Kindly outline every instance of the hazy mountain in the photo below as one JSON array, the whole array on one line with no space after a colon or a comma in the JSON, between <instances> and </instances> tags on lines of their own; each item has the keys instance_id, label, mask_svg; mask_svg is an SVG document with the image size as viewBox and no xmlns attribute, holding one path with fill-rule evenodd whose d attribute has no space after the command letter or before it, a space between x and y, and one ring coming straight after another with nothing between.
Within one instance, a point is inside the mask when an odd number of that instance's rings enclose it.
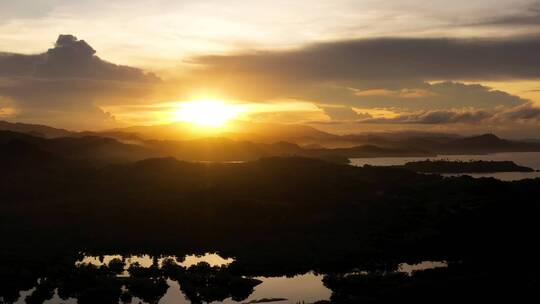
<instances>
[{"instance_id":1,"label":"hazy mountain","mask_svg":"<svg viewBox=\"0 0 540 304\"><path fill-rule=\"evenodd\" d=\"M125 144L111 138L97 137L88 136L82 137L66 137L47 139L26 134L9 131L0 131L0 145L2 149L12 148L18 146L24 147L25 151L31 151L37 155L37 151L69 159L90 159L108 162L125 162L141 160L147 158L161 156L157 153L144 147L136 145Z\"/></svg>"},{"instance_id":2,"label":"hazy mountain","mask_svg":"<svg viewBox=\"0 0 540 304\"><path fill-rule=\"evenodd\" d=\"M60 129L42 125L33 124L17 123L13 123L5 121L0 121L0 131L11 131L29 134L40 137L50 138L70 136L73 135L73 132L64 129Z\"/></svg>"},{"instance_id":3,"label":"hazy mountain","mask_svg":"<svg viewBox=\"0 0 540 304\"><path fill-rule=\"evenodd\" d=\"M503 152L529 152L540 151L540 144L536 142L518 141L502 139L493 134L489 134L467 137L462 137L450 135L447 136L434 134L427 134L423 136L404 137L400 138L393 134L387 135L378 134L380 135L346 136L351 140L353 138L361 143L368 145L374 145L387 148L428 151L437 154L481 154Z\"/></svg>"},{"instance_id":4,"label":"hazy mountain","mask_svg":"<svg viewBox=\"0 0 540 304\"><path fill-rule=\"evenodd\" d=\"M434 156L438 154L479 154L501 152L513 152L540 151L540 143L508 140L500 138L492 134L468 137L461 137L451 134L444 134L413 132L383 133L370 133L340 136L320 131L311 127L299 125L269 124L261 124L235 121L222 132L212 133L206 129L198 129L189 123L180 123L152 126L137 126L100 132L76 132L37 125L0 122L1 129L10 131L1 131L0 142L16 138L35 145L40 149L63 157L93 159L109 162L123 162L140 160L151 157L172 157L188 161L244 161L273 156L302 156L323 159L343 163L349 158L366 157ZM242 132L250 129L250 133Z\"/></svg>"},{"instance_id":5,"label":"hazy mountain","mask_svg":"<svg viewBox=\"0 0 540 304\"><path fill-rule=\"evenodd\" d=\"M340 136L321 131L309 126L294 124L262 123L257 123L242 121L231 121L225 128L215 130L199 128L190 123L178 122L172 124L145 126L135 126L110 130L106 133L127 133L135 135L145 139L170 140L189 140L210 137L224 137L229 139L265 143L273 143L283 141L292 142L300 144L308 144L322 142L342 141Z\"/></svg>"},{"instance_id":6,"label":"hazy mountain","mask_svg":"<svg viewBox=\"0 0 540 304\"><path fill-rule=\"evenodd\" d=\"M525 142L502 139L493 134L485 134L483 135L475 136L455 139L439 141L424 139L417 139L413 142L411 144L439 153L452 154L478 154L502 152L523 152L540 151L540 144L531 142Z\"/></svg>"},{"instance_id":7,"label":"hazy mountain","mask_svg":"<svg viewBox=\"0 0 540 304\"><path fill-rule=\"evenodd\" d=\"M360 157L395 156L430 156L434 155L428 151L416 149L401 149L387 148L370 145L364 145L347 148L337 148L333 149L317 148L304 148L294 143L280 142L270 144L245 141L237 141L229 139L219 138L209 138L187 141L146 141L144 145L161 154L175 157L182 160L193 161L240 161L253 160L265 157L276 156L301 156L328 160L334 162L347 163L349 158Z\"/></svg>"}]
</instances>

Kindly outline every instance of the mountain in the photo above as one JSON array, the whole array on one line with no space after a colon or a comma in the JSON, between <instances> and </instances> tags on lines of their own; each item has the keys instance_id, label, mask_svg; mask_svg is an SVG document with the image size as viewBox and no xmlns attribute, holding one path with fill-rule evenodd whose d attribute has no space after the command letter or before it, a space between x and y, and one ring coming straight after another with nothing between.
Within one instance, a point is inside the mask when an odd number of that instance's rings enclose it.
<instances>
[{"instance_id":1,"label":"mountain","mask_svg":"<svg viewBox=\"0 0 540 304\"><path fill-rule=\"evenodd\" d=\"M502 139L493 134L484 134L482 135L456 139L444 142L440 142L433 144L430 148L430 150L440 153L453 154L482 154L502 152L529 152L540 151L540 144L538 143L525 142Z\"/></svg>"},{"instance_id":2,"label":"mountain","mask_svg":"<svg viewBox=\"0 0 540 304\"><path fill-rule=\"evenodd\" d=\"M400 149L380 147L372 145L363 145L347 148L337 148L333 149L317 148L306 149L297 144L282 141L274 143L259 143L221 138L208 138L182 141L166 140L144 140L137 144L127 144L112 138L93 136L45 138L9 131L0 131L0 148L18 142L27 145L44 152L67 159L78 160L82 159L110 163L130 162L157 157L172 157L186 161L230 162L255 160L267 157L284 156L300 156L325 160L336 163L349 163L349 158L358 157L401 156L431 156L430 152L417 149Z\"/></svg>"},{"instance_id":3,"label":"mountain","mask_svg":"<svg viewBox=\"0 0 540 304\"><path fill-rule=\"evenodd\" d=\"M300 144L304 144L336 142L343 141L340 136L321 131L309 126L294 124L262 123L258 123L242 121L231 121L225 127L214 130L210 129L199 128L190 123L182 122L178 122L170 124L146 126L135 126L124 128L120 128L106 131L107 133L128 134L145 139L168 140L191 140L212 137L222 137L234 140L243 141L248 141L262 143L273 143L283 141Z\"/></svg>"},{"instance_id":4,"label":"mountain","mask_svg":"<svg viewBox=\"0 0 540 304\"><path fill-rule=\"evenodd\" d=\"M91 159L108 162L118 162L135 161L151 157L172 157L188 161L245 161L274 156L302 156L323 159L343 163L350 158L371 157L413 157L434 156L442 154L482 154L502 152L525 152L540 151L540 143L502 139L493 134L465 137L449 134L413 132L383 133L369 133L343 136L327 133L308 126L279 124L266 124L236 121L219 131L197 127L188 123L148 126L139 126L96 132L76 132L39 125L13 123L0 121L0 131L4 134L0 138L0 143L8 137L20 139L32 144L43 150L63 157Z\"/></svg>"},{"instance_id":5,"label":"mountain","mask_svg":"<svg viewBox=\"0 0 540 304\"><path fill-rule=\"evenodd\" d=\"M482 135L466 137L444 136L430 136L399 138L380 136L365 138L364 142L376 145L381 147L401 149L415 149L427 151L436 154L484 154L504 152L533 152L540 151L540 143L534 142L518 141L502 139L493 134L484 134Z\"/></svg>"},{"instance_id":6,"label":"mountain","mask_svg":"<svg viewBox=\"0 0 540 304\"><path fill-rule=\"evenodd\" d=\"M35 156L38 152L42 154L53 155L57 158L76 159L89 159L107 163L116 162L129 162L160 156L160 154L141 146L122 143L112 138L96 137L89 136L77 137L43 138L27 134L8 131L0 131L0 149L5 150L10 149L9 160L21 156L21 153L12 149L24 149L22 154L34 153ZM9 157L7 153L2 156Z\"/></svg>"},{"instance_id":7,"label":"mountain","mask_svg":"<svg viewBox=\"0 0 540 304\"><path fill-rule=\"evenodd\" d=\"M14 168L35 168L40 166L56 164L61 158L41 149L36 145L21 138L21 137L7 141L0 132L0 165L4 171Z\"/></svg>"},{"instance_id":8,"label":"mountain","mask_svg":"<svg viewBox=\"0 0 540 304\"><path fill-rule=\"evenodd\" d=\"M29 134L39 137L50 138L71 136L75 133L64 129L60 129L42 125L33 124L17 123L13 123L5 121L0 121L0 131L10 131Z\"/></svg>"}]
</instances>

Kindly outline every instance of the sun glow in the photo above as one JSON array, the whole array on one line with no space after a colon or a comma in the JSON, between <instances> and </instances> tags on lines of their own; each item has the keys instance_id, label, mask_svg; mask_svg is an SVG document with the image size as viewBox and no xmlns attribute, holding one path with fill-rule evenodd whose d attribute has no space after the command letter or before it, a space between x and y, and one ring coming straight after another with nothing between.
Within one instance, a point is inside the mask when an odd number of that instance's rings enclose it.
<instances>
[{"instance_id":1,"label":"sun glow","mask_svg":"<svg viewBox=\"0 0 540 304\"><path fill-rule=\"evenodd\" d=\"M190 122L199 126L216 128L225 125L230 120L236 118L239 114L243 112L243 107L236 105L230 105L218 100L198 100L196 101L184 102L180 104L177 109L173 114L173 119L176 121Z\"/></svg>"}]
</instances>

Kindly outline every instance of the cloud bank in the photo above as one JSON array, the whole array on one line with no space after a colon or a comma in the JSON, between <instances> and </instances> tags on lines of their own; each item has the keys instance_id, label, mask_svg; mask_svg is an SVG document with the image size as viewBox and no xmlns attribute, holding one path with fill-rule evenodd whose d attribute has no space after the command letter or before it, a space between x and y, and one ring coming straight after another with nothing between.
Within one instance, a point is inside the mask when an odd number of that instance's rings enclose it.
<instances>
[{"instance_id":1,"label":"cloud bank","mask_svg":"<svg viewBox=\"0 0 540 304\"><path fill-rule=\"evenodd\" d=\"M315 104L320 110L319 114L281 113L288 120L309 121L321 114L326 116L331 123L352 122L365 124L442 125L478 125L484 123L521 124L538 128L538 108L527 99L477 83L495 80L540 80L540 37L524 37L512 39L458 39L402 38L365 39L321 43L284 51L262 51L228 55L195 57L188 61L195 67L181 79L162 81L159 77L136 68L114 64L101 59L87 42L70 35L60 35L53 48L41 54L29 55L0 53L0 116L40 123L54 122L60 126L79 129L108 127L115 123L114 117L102 110L103 106L110 108L175 100L191 91L206 90L219 92L221 97L258 103L268 103L278 100L299 100ZM370 116L370 109L384 109L395 114L390 116ZM175 92L164 92L164 83L175 88ZM160 99L156 100L156 91L160 91Z\"/></svg>"}]
</instances>

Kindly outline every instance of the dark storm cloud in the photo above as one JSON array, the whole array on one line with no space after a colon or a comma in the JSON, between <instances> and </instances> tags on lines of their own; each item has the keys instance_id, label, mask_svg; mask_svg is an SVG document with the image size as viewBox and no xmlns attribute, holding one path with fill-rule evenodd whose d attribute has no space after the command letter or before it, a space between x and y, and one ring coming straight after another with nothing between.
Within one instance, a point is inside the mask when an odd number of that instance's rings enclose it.
<instances>
[{"instance_id":1,"label":"dark storm cloud","mask_svg":"<svg viewBox=\"0 0 540 304\"><path fill-rule=\"evenodd\" d=\"M383 81L385 82L409 80L443 80L466 79L474 80L503 79L523 79L540 78L540 37L526 37L518 39L476 39L396 38L355 40L317 44L296 50L252 53L227 56L206 56L194 58L193 62L202 65L206 70L223 76L241 74L270 76L290 81L362 81L367 83Z\"/></svg>"},{"instance_id":2,"label":"dark storm cloud","mask_svg":"<svg viewBox=\"0 0 540 304\"><path fill-rule=\"evenodd\" d=\"M109 80L139 82L157 81L159 80L155 75L146 73L139 69L117 65L104 61L95 55L96 51L84 40L78 40L75 36L69 35L60 35L54 47L50 49L44 54L32 55L8 54L5 53L0 55L0 75L7 76L23 76L41 78L78 78L98 80Z\"/></svg>"},{"instance_id":3,"label":"dark storm cloud","mask_svg":"<svg viewBox=\"0 0 540 304\"><path fill-rule=\"evenodd\" d=\"M146 73L139 69L118 65L104 61L95 55L96 51L86 42L71 35L60 35L54 47L50 49L45 53L34 55L6 54L0 54L0 96L12 100L17 111L17 119L36 119L40 117L70 125L81 125L85 121L87 126L98 125L102 122L110 124L112 117L97 107L95 103L138 99L145 96L152 90L152 85L161 81L155 75Z\"/></svg>"},{"instance_id":4,"label":"dark storm cloud","mask_svg":"<svg viewBox=\"0 0 540 304\"><path fill-rule=\"evenodd\" d=\"M324 104L332 103L350 107L397 107L415 110L429 110L467 107L488 108L499 106L514 106L527 101L520 97L479 85L464 84L463 82L475 82L501 80L540 79L540 36L509 39L465 39L403 38L366 39L321 43L286 51L266 51L229 55L196 57L191 62L199 65L199 69L191 75L208 83L218 83L224 91L230 91L234 97L251 100L270 100L280 98L293 98L310 100Z\"/></svg>"}]
</instances>

